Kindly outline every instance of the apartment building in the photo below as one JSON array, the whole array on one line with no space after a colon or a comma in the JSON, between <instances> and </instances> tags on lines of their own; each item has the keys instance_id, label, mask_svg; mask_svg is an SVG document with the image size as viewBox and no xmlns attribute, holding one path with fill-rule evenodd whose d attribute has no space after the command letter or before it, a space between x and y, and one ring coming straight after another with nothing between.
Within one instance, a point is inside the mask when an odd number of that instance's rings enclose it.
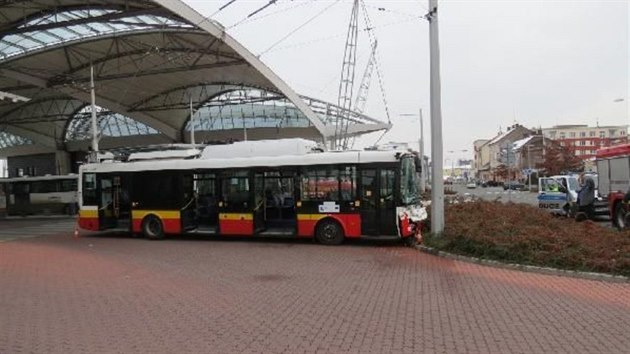
<instances>
[{"instance_id":1,"label":"apartment building","mask_svg":"<svg viewBox=\"0 0 630 354\"><path fill-rule=\"evenodd\" d=\"M618 126L602 126L590 127L586 125L557 125L550 128L543 128L543 137L557 141L560 145L567 148L584 161L595 157L596 150L600 148L619 144L628 143L628 125Z\"/></svg>"},{"instance_id":2,"label":"apartment building","mask_svg":"<svg viewBox=\"0 0 630 354\"><path fill-rule=\"evenodd\" d=\"M501 150L512 146L513 143L534 134L532 130L526 128L518 123L510 126L504 131L500 131L496 136L489 140L476 140L473 145L475 152L473 166L475 176L480 179L487 180L498 180L496 173L498 167L504 163L501 160Z\"/></svg>"}]
</instances>

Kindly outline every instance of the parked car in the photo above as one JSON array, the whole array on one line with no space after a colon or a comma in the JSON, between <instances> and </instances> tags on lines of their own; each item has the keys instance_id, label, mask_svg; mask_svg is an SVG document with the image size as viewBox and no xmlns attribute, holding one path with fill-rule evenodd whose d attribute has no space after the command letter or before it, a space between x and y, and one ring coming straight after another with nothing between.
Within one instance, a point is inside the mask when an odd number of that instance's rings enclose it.
<instances>
[{"instance_id":1,"label":"parked car","mask_svg":"<svg viewBox=\"0 0 630 354\"><path fill-rule=\"evenodd\" d=\"M499 182L495 181L489 181L485 182L486 186L489 187L498 187L500 185Z\"/></svg>"},{"instance_id":2,"label":"parked car","mask_svg":"<svg viewBox=\"0 0 630 354\"><path fill-rule=\"evenodd\" d=\"M466 184L466 188L469 189L475 189L477 186L478 185L474 182L470 182Z\"/></svg>"},{"instance_id":3,"label":"parked car","mask_svg":"<svg viewBox=\"0 0 630 354\"><path fill-rule=\"evenodd\" d=\"M503 188L505 190L521 190L525 188L524 184L517 181L511 181L504 183Z\"/></svg>"}]
</instances>

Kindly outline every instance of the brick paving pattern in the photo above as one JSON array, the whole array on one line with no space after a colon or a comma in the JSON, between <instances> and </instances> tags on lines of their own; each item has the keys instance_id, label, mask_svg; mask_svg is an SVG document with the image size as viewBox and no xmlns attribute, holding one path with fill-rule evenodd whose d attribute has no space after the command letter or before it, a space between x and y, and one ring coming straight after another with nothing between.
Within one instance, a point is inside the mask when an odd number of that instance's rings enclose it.
<instances>
[{"instance_id":1,"label":"brick paving pattern","mask_svg":"<svg viewBox=\"0 0 630 354\"><path fill-rule=\"evenodd\" d=\"M0 243L0 353L263 353L340 352L375 353L629 353L630 347L630 284L610 283L498 269L440 258L396 245L356 243L335 247L325 247L305 241L281 240L226 240L172 239L158 242L113 235L94 235L75 239L70 231Z\"/></svg>"}]
</instances>

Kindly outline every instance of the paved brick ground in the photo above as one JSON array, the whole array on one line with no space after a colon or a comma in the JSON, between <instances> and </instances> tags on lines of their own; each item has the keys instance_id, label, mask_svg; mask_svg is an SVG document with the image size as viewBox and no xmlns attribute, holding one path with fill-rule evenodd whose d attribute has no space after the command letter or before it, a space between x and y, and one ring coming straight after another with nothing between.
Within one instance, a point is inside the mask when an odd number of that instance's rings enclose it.
<instances>
[{"instance_id":1,"label":"paved brick ground","mask_svg":"<svg viewBox=\"0 0 630 354\"><path fill-rule=\"evenodd\" d=\"M170 240L159 242L116 236L93 236L74 239L69 231L48 236L0 243L0 353L145 353L208 352L227 353L252 352L297 353L301 352L516 353L621 353L630 351L630 284L618 284L542 275L487 267L440 258L397 246L358 243L336 247L326 247L306 242L267 240Z\"/></svg>"}]
</instances>

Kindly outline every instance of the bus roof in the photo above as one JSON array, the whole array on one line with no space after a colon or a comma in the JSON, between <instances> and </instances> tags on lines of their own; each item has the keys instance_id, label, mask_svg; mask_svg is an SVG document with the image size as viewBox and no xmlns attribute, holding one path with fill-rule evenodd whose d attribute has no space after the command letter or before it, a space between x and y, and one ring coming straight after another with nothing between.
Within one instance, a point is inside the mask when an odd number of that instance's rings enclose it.
<instances>
[{"instance_id":1,"label":"bus roof","mask_svg":"<svg viewBox=\"0 0 630 354\"><path fill-rule=\"evenodd\" d=\"M142 161L126 162L115 162L96 164L85 164L80 167L81 172L123 172L146 171L175 170L216 169L262 167L301 166L332 164L354 164L388 162L397 162L397 157L408 152L399 150L379 151L354 151L332 152L320 152L300 155L267 156L245 157L218 157L203 159Z\"/></svg>"},{"instance_id":2,"label":"bus roof","mask_svg":"<svg viewBox=\"0 0 630 354\"><path fill-rule=\"evenodd\" d=\"M617 145L602 148L597 150L596 157L598 159L609 158L613 157L630 155L630 144L623 144Z\"/></svg>"},{"instance_id":3,"label":"bus roof","mask_svg":"<svg viewBox=\"0 0 630 354\"><path fill-rule=\"evenodd\" d=\"M37 181L58 180L77 179L79 175L75 174L70 174L66 175L56 175L34 176L27 176L7 178L0 178L0 183L13 182L26 182Z\"/></svg>"}]
</instances>

